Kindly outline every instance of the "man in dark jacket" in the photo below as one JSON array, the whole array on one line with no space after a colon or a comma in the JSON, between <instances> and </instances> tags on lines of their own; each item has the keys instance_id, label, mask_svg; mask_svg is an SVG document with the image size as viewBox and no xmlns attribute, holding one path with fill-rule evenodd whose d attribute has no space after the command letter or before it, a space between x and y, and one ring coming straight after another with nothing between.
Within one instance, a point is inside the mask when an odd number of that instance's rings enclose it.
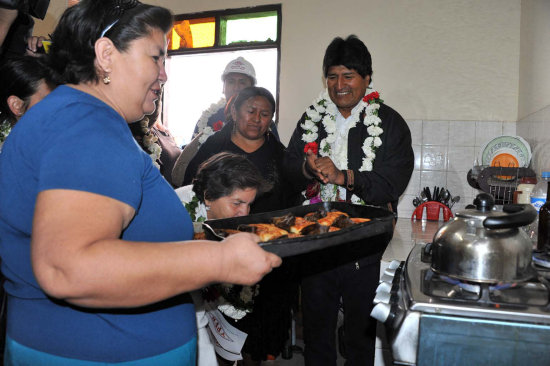
<instances>
[{"instance_id":1,"label":"man in dark jacket","mask_svg":"<svg viewBox=\"0 0 550 366\"><path fill-rule=\"evenodd\" d=\"M289 143L285 165L295 184L303 189L304 202L340 201L381 206L396 213L398 198L405 190L415 166L409 127L397 112L383 103L378 92L370 88L372 77L372 59L367 47L354 35L345 39L335 38L328 47L324 56L323 69L327 87L301 117ZM341 298L344 311L344 340L346 365L368 365L374 363L376 321L370 317L375 290L378 283L381 257L392 235L388 233L365 240L360 240L307 255L303 259L302 302L306 365L336 365L335 327Z\"/></svg>"}]
</instances>

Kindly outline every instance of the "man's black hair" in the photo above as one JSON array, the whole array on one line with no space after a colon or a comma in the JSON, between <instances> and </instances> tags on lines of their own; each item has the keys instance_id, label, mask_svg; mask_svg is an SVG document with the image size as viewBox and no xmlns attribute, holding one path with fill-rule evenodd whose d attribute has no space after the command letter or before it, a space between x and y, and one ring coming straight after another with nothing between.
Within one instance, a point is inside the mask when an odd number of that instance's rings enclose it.
<instances>
[{"instance_id":1,"label":"man's black hair","mask_svg":"<svg viewBox=\"0 0 550 366\"><path fill-rule=\"evenodd\" d=\"M339 37L334 38L327 48L325 54L323 62L323 71L325 78L327 77L329 68L334 66L342 65L349 69L353 69L364 78L368 75L372 77L372 58L365 44L354 35L350 35L344 40L343 38Z\"/></svg>"}]
</instances>

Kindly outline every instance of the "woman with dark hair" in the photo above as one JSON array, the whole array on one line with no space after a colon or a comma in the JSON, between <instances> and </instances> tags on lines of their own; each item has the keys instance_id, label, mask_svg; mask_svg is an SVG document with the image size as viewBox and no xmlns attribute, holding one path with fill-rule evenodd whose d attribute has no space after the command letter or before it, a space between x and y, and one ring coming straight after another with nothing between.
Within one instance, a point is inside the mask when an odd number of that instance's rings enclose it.
<instances>
[{"instance_id":1,"label":"woman with dark hair","mask_svg":"<svg viewBox=\"0 0 550 366\"><path fill-rule=\"evenodd\" d=\"M182 186L184 179L186 170L190 162L196 154L201 144L207 139L204 136L204 132L200 131L191 141L191 142L184 147L182 152L175 163L172 172L172 183L178 187ZM226 123L230 123L232 119L231 114L231 108L237 95L237 93L230 97L225 106L224 111L225 119Z\"/></svg>"},{"instance_id":2,"label":"woman with dark hair","mask_svg":"<svg viewBox=\"0 0 550 366\"><path fill-rule=\"evenodd\" d=\"M184 192L191 190L203 209L200 213L190 212L193 221L204 221L204 219L217 219L249 215L250 205L255 199L257 194L263 194L271 189L272 185L264 179L256 167L245 157L241 155L227 152L221 152L211 157L201 164L192 185L186 186L176 189L176 192L181 199ZM250 193L250 199L246 200L231 197L238 196L242 193Z\"/></svg>"},{"instance_id":3,"label":"woman with dark hair","mask_svg":"<svg viewBox=\"0 0 550 366\"><path fill-rule=\"evenodd\" d=\"M211 157L200 165L196 178L193 180L193 184L176 189L178 196L190 214L192 219L196 223L208 220L245 216L249 213L251 204L257 196L271 189L271 185L263 178L257 168L244 156L227 152L222 152ZM207 330L208 320L205 310L202 291L192 292L196 308L198 332L198 366L210 366L217 364L214 348ZM221 312L238 311L245 313L254 299L250 296L249 301L240 308L227 303L231 299L230 295L243 298L242 294L253 294L257 292L257 285L250 286L238 286L216 285L207 293L215 293L220 294L222 298L210 299L221 303L217 307ZM200 237L205 234L197 228L196 237Z\"/></svg>"},{"instance_id":4,"label":"woman with dark hair","mask_svg":"<svg viewBox=\"0 0 550 366\"><path fill-rule=\"evenodd\" d=\"M267 89L260 87L248 87L239 92L231 108L231 120L226 123L221 131L211 136L204 142L188 165L185 171L184 185L190 184L195 176L200 164L211 156L222 151L228 151L246 156L260 171L265 179L273 184L273 189L256 200L251 208L251 213L265 212L289 207L290 196L286 194L291 191L285 178L281 173L281 165L284 154L284 147L272 134L269 129L275 109L275 101L272 95Z\"/></svg>"},{"instance_id":5,"label":"woman with dark hair","mask_svg":"<svg viewBox=\"0 0 550 366\"><path fill-rule=\"evenodd\" d=\"M284 146L268 131L275 109L275 101L272 95L267 89L259 87L249 87L240 91L231 107L231 120L218 132L205 141L187 167L184 182L189 184L196 175L199 165L214 154L225 151L240 154L248 158L261 173L264 178L273 185L272 189L256 199L249 209L251 213L267 212L289 207L291 203L292 186L282 173L282 164L284 153ZM293 264L287 259L282 267L272 272L261 281L259 294L255 299L252 311L240 320L225 313L228 322L248 334L243 349L244 365L257 365L262 360L277 356L281 352L288 335L288 331L291 319L290 308L296 293L296 284L292 282Z\"/></svg>"},{"instance_id":6,"label":"woman with dark hair","mask_svg":"<svg viewBox=\"0 0 550 366\"><path fill-rule=\"evenodd\" d=\"M281 262L280 258L264 251L257 245L258 237L246 233L234 235L223 242L192 241L193 230L190 218L171 186L163 179L150 158L135 142L127 124L152 113L167 77L164 66L167 45L166 36L172 25L172 14L167 9L130 0L83 0L64 12L52 36L52 45L46 57L47 64L56 72L56 79L63 83L25 114L15 126L0 155L0 252L8 304L5 364L98 365L117 363L128 365L194 365L196 353L196 327L194 307L189 292L214 282L253 284Z\"/></svg>"},{"instance_id":7,"label":"woman with dark hair","mask_svg":"<svg viewBox=\"0 0 550 366\"><path fill-rule=\"evenodd\" d=\"M14 56L10 58L2 59L0 66L0 102L0 144L2 143L11 129L26 111L37 103L53 90L55 86L52 81L52 77L49 70L38 57L24 56Z\"/></svg>"}]
</instances>

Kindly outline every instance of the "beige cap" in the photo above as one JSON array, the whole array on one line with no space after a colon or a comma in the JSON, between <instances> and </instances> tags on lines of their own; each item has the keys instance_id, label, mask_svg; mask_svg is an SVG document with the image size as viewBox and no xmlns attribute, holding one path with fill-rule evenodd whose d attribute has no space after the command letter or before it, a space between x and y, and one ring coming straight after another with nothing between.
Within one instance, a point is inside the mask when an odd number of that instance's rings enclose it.
<instances>
[{"instance_id":1,"label":"beige cap","mask_svg":"<svg viewBox=\"0 0 550 366\"><path fill-rule=\"evenodd\" d=\"M252 64L246 60L242 57L238 57L228 63L222 75L222 81L225 81L225 77L230 73L240 73L249 76L253 81L254 86L257 83L256 78L255 70Z\"/></svg>"}]
</instances>

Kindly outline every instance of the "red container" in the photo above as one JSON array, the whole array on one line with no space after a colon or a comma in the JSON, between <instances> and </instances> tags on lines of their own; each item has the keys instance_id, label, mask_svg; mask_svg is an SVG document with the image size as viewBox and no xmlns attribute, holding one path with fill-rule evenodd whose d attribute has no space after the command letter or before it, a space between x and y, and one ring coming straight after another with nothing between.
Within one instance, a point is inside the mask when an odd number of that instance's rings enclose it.
<instances>
[{"instance_id":1,"label":"red container","mask_svg":"<svg viewBox=\"0 0 550 366\"><path fill-rule=\"evenodd\" d=\"M440 213L443 210L443 219L446 223L453 215L450 208L440 202L436 201L428 201L418 206L415 210L412 215L411 220L417 219L422 221L424 210L426 210L426 219L432 221L439 221Z\"/></svg>"}]
</instances>

